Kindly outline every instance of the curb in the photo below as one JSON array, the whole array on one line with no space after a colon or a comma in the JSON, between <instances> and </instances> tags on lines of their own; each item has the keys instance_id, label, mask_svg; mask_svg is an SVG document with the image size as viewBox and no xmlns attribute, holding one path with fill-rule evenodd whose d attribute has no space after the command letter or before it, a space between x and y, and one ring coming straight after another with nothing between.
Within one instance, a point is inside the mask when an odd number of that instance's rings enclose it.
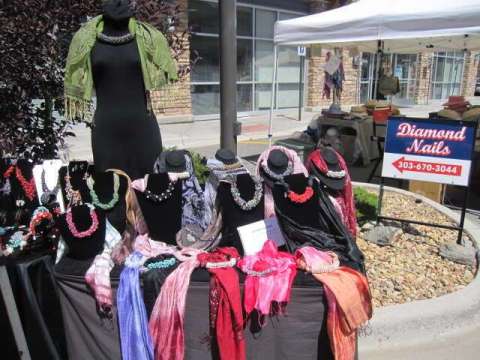
<instances>
[{"instance_id":1,"label":"curb","mask_svg":"<svg viewBox=\"0 0 480 360\"><path fill-rule=\"evenodd\" d=\"M432 299L415 301L408 303L383 307L375 310L366 335L359 338L359 353L362 359L424 359L429 358L428 347L437 348L450 342L456 343L473 331L479 333L480 329L480 277L476 276L470 284L461 290ZM459 222L459 215L447 208L425 197L403 190L385 186L385 190L416 197L445 215L457 223ZM480 226L465 218L464 230L472 239L478 248L480 244ZM448 345L440 358L451 359L460 359L458 349ZM359 186L378 189L380 185L354 182L354 186ZM424 349L426 353L422 355L420 349Z\"/></svg>"}]
</instances>

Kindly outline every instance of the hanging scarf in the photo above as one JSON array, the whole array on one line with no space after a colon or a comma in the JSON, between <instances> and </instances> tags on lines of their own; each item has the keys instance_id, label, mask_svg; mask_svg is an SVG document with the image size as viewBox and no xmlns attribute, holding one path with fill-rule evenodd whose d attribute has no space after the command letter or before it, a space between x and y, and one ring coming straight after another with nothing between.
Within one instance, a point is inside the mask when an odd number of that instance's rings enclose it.
<instances>
[{"instance_id":1,"label":"hanging scarf","mask_svg":"<svg viewBox=\"0 0 480 360\"><path fill-rule=\"evenodd\" d=\"M294 279L296 275L296 267L293 255L278 250L276 245L272 240L268 240L264 245L261 251L254 255L246 256L239 261L237 265L243 272L247 274L244 285L244 308L248 316L254 310L258 311L260 315L276 314L277 312L284 313L286 306L290 300L291 288Z\"/></svg>"},{"instance_id":2,"label":"hanging scarf","mask_svg":"<svg viewBox=\"0 0 480 360\"><path fill-rule=\"evenodd\" d=\"M299 224L295 221L286 215L277 207L275 210L279 224L286 241L286 245L289 252L294 253L298 248L309 245L324 251L334 251L339 257L342 264L352 267L354 269L364 272L364 256L348 231L335 214L335 210L325 193L320 190L317 191L319 198L319 227L312 227ZM317 182L314 186L319 186Z\"/></svg>"},{"instance_id":3,"label":"hanging scarf","mask_svg":"<svg viewBox=\"0 0 480 360\"><path fill-rule=\"evenodd\" d=\"M312 247L303 247L296 252L297 263L298 267L304 270L310 271L317 280L323 284L328 306L327 323L327 329L330 341L332 351L336 360L353 360L355 355L356 339L356 332L359 327L367 322L372 316L372 302L366 277L358 272L347 267L341 267L330 272L321 272L322 265L326 264L327 269L332 259L329 254L318 250ZM311 269L317 269L320 268L319 272Z\"/></svg>"},{"instance_id":4,"label":"hanging scarf","mask_svg":"<svg viewBox=\"0 0 480 360\"><path fill-rule=\"evenodd\" d=\"M228 177L243 174L249 174L248 170L240 163L226 167L224 163L216 159L208 159L206 165L210 172L209 176L206 182L205 187L204 196L206 204L206 222L210 224L212 223L212 219L214 215L215 209L217 192L218 186L221 181L226 181Z\"/></svg>"},{"instance_id":5,"label":"hanging scarf","mask_svg":"<svg viewBox=\"0 0 480 360\"><path fill-rule=\"evenodd\" d=\"M198 258L200 265L207 268L211 275L210 282L209 305L210 303L210 329L216 341L218 347L221 360L242 360L246 359L245 346L243 331L244 324L242 310L240 290L238 274L234 267L239 258L239 255L236 249L232 247L217 248L213 253L200 254Z\"/></svg>"},{"instance_id":6,"label":"hanging scarf","mask_svg":"<svg viewBox=\"0 0 480 360\"><path fill-rule=\"evenodd\" d=\"M85 275L85 281L92 289L101 311L109 315L112 307L112 292L110 280L110 273L114 265L111 255L114 247L121 241L121 237L118 231L106 219L105 237L104 248L101 254L97 255Z\"/></svg>"},{"instance_id":7,"label":"hanging scarf","mask_svg":"<svg viewBox=\"0 0 480 360\"><path fill-rule=\"evenodd\" d=\"M307 171L298 155L295 151L288 149L282 146L272 146L261 154L257 161L256 168L256 175L260 177L264 174L260 171L262 166L268 166L268 158L271 151L275 150L279 150L283 152L287 157L289 161L293 166L293 174L298 174L302 173L308 177L308 171ZM269 218L275 216L275 210L273 197L272 192L272 182L268 179L264 177L265 183L264 191L265 211L265 218Z\"/></svg>"},{"instance_id":8,"label":"hanging scarf","mask_svg":"<svg viewBox=\"0 0 480 360\"><path fill-rule=\"evenodd\" d=\"M122 357L123 360L134 360L138 359L153 360L153 349L152 340L148 331L148 320L140 286L139 275L139 267L145 262L145 257L139 252L134 252L125 260L125 267L120 276L119 286L117 292L117 307Z\"/></svg>"},{"instance_id":9,"label":"hanging scarf","mask_svg":"<svg viewBox=\"0 0 480 360\"><path fill-rule=\"evenodd\" d=\"M102 32L104 27L103 16L99 15L93 18L80 28L74 36L70 45L68 56L66 61L64 87L65 97L65 117L69 120L73 120L78 117L87 121L91 121L90 107L93 90L93 79L90 53L96 43L97 35ZM163 34L151 25L138 21L132 17L129 22L129 32L134 35L137 43L145 88L147 92L157 90L169 82L177 79L176 66L171 56L167 41Z\"/></svg>"},{"instance_id":10,"label":"hanging scarf","mask_svg":"<svg viewBox=\"0 0 480 360\"><path fill-rule=\"evenodd\" d=\"M348 169L348 168L343 157L334 150L337 156L340 168L345 171L345 185L343 191L336 192L334 196L343 212L343 217L347 220L346 225L353 237L356 237L357 231L357 225L356 212L353 194L352 184ZM311 172L312 166L319 170L321 173L326 175L328 171L328 167L319 150L316 150L310 154L307 160L307 167Z\"/></svg>"},{"instance_id":11,"label":"hanging scarf","mask_svg":"<svg viewBox=\"0 0 480 360\"><path fill-rule=\"evenodd\" d=\"M182 262L167 278L163 285L153 308L149 323L149 328L154 344L155 360L183 360L184 356L184 327L183 329L186 300L186 297L190 281L190 277L193 271L200 264L196 256L202 252L195 249L182 249L177 257Z\"/></svg>"}]
</instances>

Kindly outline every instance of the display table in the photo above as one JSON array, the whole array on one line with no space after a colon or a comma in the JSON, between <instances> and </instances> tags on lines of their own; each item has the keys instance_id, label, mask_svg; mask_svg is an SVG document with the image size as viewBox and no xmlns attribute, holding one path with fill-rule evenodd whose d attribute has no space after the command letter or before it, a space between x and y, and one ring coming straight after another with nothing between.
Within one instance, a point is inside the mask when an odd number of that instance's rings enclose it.
<instances>
[{"instance_id":1,"label":"display table","mask_svg":"<svg viewBox=\"0 0 480 360\"><path fill-rule=\"evenodd\" d=\"M322 286L311 281L310 286L304 281L297 281L297 285L293 287L291 300L287 307L287 315L269 318L266 325L259 331L257 319L252 319L245 330L247 359L275 360L288 359L319 359L326 360L333 359L326 330L325 306ZM95 301L89 292L82 276L76 276L61 274L57 271L55 275L60 288L60 297L65 323L69 360L81 359L112 360L121 359L118 329L116 319L110 320L102 318L96 311ZM205 269L198 269L193 273L187 297L184 329L186 346L185 359L200 360L212 359L209 340L209 282L195 280L209 277ZM112 283L115 293L118 285L118 278L112 278ZM304 278L308 275L299 273L296 278Z\"/></svg>"},{"instance_id":2,"label":"display table","mask_svg":"<svg viewBox=\"0 0 480 360\"><path fill-rule=\"evenodd\" d=\"M371 117L365 117L362 119L348 119L329 117L322 115L317 118L317 123L320 133L322 133L322 127L327 126L333 126L340 129L345 128L354 129L361 148L362 160L364 166L368 166L372 159L379 157L377 146L377 144L371 140L373 133L373 121Z\"/></svg>"},{"instance_id":3,"label":"display table","mask_svg":"<svg viewBox=\"0 0 480 360\"><path fill-rule=\"evenodd\" d=\"M59 309L58 299L55 288L55 283L52 273L52 256L47 252L39 252L22 258L8 259L5 263L15 300L31 359L65 359L66 355L63 332L63 323ZM2 347L7 353L6 358L16 358L9 357L10 349L15 342L10 341L9 346ZM9 324L8 320L2 318L2 324Z\"/></svg>"}]
</instances>

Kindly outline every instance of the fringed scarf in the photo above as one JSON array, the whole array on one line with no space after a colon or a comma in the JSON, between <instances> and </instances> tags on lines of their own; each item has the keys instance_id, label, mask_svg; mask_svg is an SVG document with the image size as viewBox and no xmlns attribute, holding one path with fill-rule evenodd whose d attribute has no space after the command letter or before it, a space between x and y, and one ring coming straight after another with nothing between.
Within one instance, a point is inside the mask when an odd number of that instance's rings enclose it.
<instances>
[{"instance_id":1,"label":"fringed scarf","mask_svg":"<svg viewBox=\"0 0 480 360\"><path fill-rule=\"evenodd\" d=\"M279 313L284 313L290 298L292 284L296 274L296 265L293 255L285 252L278 251L276 244L272 240L268 240L264 245L261 251L254 255L246 256L239 261L237 265L243 272L247 274L244 285L244 308L248 316L253 310L257 310L259 314L264 316Z\"/></svg>"},{"instance_id":2,"label":"fringed scarf","mask_svg":"<svg viewBox=\"0 0 480 360\"><path fill-rule=\"evenodd\" d=\"M117 292L117 306L118 318L122 356L122 360L134 360L138 359L153 360L154 356L152 340L148 330L148 319L140 287L139 274L139 267L145 262L145 256L138 252L134 252L126 259L124 268L120 276L119 286Z\"/></svg>"},{"instance_id":3,"label":"fringed scarf","mask_svg":"<svg viewBox=\"0 0 480 360\"><path fill-rule=\"evenodd\" d=\"M153 339L155 358L157 360L183 360L184 356L184 318L186 301L186 297L190 281L190 277L194 269L200 265L197 257L201 252L195 249L183 249L175 256L182 262L167 278L163 285L153 308L149 323L150 333Z\"/></svg>"},{"instance_id":4,"label":"fringed scarf","mask_svg":"<svg viewBox=\"0 0 480 360\"><path fill-rule=\"evenodd\" d=\"M112 291L110 279L110 273L114 265L112 258L112 250L121 240L121 236L117 230L106 220L105 237L104 248L101 254L97 255L90 266L85 275L85 281L90 286L94 293L98 305L101 311L110 316L112 305Z\"/></svg>"},{"instance_id":5,"label":"fringed scarf","mask_svg":"<svg viewBox=\"0 0 480 360\"><path fill-rule=\"evenodd\" d=\"M94 87L90 54L97 40L97 35L103 31L103 16L101 15L90 20L76 32L71 42L66 62L64 83L65 113L66 120L74 120L78 118L82 120L91 121L91 101ZM172 59L167 41L163 34L151 25L138 21L132 17L129 22L129 30L135 37L139 52L144 84L147 92L159 89L169 82L177 79L177 72L175 63Z\"/></svg>"},{"instance_id":6,"label":"fringed scarf","mask_svg":"<svg viewBox=\"0 0 480 360\"><path fill-rule=\"evenodd\" d=\"M297 266L301 269L311 272L316 279L323 284L328 305L327 328L332 351L336 360L354 360L356 345L356 335L357 329L371 318L373 313L372 302L367 279L364 275L347 267L330 268L332 260L331 255L311 247L303 247L296 252Z\"/></svg>"},{"instance_id":7,"label":"fringed scarf","mask_svg":"<svg viewBox=\"0 0 480 360\"><path fill-rule=\"evenodd\" d=\"M256 175L262 178L263 174L261 171L262 166L268 166L268 158L271 151L275 150L279 150L283 152L288 158L293 167L293 174L298 174L302 173L308 177L308 172L301 160L295 151L286 148L282 146L272 146L261 154L257 161L256 168ZM264 177L265 183L264 191L265 211L265 218L269 218L275 216L275 210L273 197L272 192L272 186L273 184Z\"/></svg>"},{"instance_id":8,"label":"fringed scarf","mask_svg":"<svg viewBox=\"0 0 480 360\"><path fill-rule=\"evenodd\" d=\"M351 179L349 173L348 168L342 156L332 149L336 153L340 168L345 171L345 185L343 191L335 192L337 193L333 196L342 210L343 217L346 221L346 225L353 237L356 237L357 231L357 225L356 212ZM311 170L313 166L324 175L326 175L328 171L328 167L319 150L316 150L309 155L307 162L307 168Z\"/></svg>"},{"instance_id":9,"label":"fringed scarf","mask_svg":"<svg viewBox=\"0 0 480 360\"><path fill-rule=\"evenodd\" d=\"M236 249L232 247L217 248L217 249L211 253L200 254L198 258L201 266L207 268L211 275L210 280L210 292L209 296L210 312L210 329L212 336L218 348L219 355L221 360L246 360L245 343L243 332L244 323L242 311L241 297L238 274L235 268L236 263L239 259L239 255Z\"/></svg>"}]
</instances>

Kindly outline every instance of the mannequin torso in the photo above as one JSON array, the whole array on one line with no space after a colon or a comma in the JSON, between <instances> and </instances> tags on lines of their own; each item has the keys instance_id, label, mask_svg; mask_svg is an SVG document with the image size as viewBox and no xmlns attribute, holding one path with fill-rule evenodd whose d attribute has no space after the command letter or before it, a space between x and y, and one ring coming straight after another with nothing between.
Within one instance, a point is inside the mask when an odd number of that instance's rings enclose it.
<instances>
[{"instance_id":1,"label":"mannequin torso","mask_svg":"<svg viewBox=\"0 0 480 360\"><path fill-rule=\"evenodd\" d=\"M132 178L140 178L146 173L151 172L153 165L162 147L160 133L155 117L147 108L147 101L138 48L135 38L131 41L121 44L112 44L98 38L91 53L92 71L97 101L97 107L94 118L94 127L92 131L92 144L95 166L98 171L104 171L110 168L116 168L124 171ZM114 20L104 15L104 34L111 36L120 36L128 34L128 19Z\"/></svg>"}]
</instances>

